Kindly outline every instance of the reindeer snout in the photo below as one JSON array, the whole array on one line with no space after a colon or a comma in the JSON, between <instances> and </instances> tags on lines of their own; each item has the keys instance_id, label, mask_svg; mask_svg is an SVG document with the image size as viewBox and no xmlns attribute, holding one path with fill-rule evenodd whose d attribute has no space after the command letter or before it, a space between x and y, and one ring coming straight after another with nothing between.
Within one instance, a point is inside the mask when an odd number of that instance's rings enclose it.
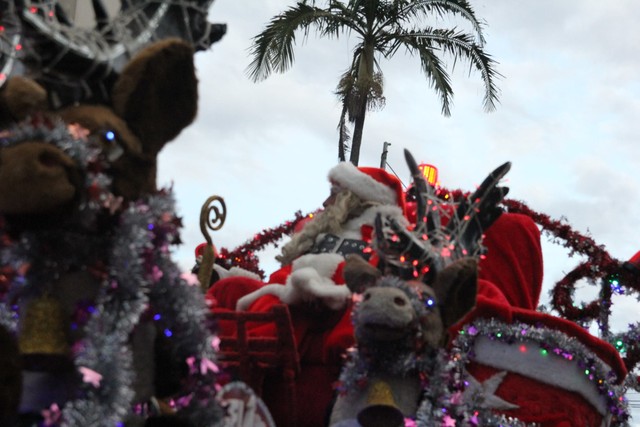
<instances>
[{"instance_id":1,"label":"reindeer snout","mask_svg":"<svg viewBox=\"0 0 640 427\"><path fill-rule=\"evenodd\" d=\"M16 214L43 213L56 209L72 200L76 194L76 168L73 160L56 147L48 144L37 142L26 142L15 146L3 148L0 154L0 201L0 211L5 214Z\"/></svg>"},{"instance_id":2,"label":"reindeer snout","mask_svg":"<svg viewBox=\"0 0 640 427\"><path fill-rule=\"evenodd\" d=\"M416 322L417 316L408 296L400 289L388 287L375 287L367 290L357 308L358 324L356 333L362 338L366 337L376 340L394 340L402 337L409 333Z\"/></svg>"}]
</instances>

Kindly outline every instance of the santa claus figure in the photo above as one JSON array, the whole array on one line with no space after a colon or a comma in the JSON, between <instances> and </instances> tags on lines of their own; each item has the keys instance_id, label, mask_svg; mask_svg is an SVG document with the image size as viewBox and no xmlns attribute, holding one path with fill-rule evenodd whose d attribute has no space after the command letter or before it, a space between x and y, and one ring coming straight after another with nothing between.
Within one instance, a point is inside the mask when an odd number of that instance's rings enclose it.
<instances>
[{"instance_id":1,"label":"santa claus figure","mask_svg":"<svg viewBox=\"0 0 640 427\"><path fill-rule=\"evenodd\" d=\"M323 203L324 209L313 218L300 225L276 259L282 264L282 268L273 273L266 283L249 277L235 276L221 279L208 290L207 297L212 303L213 311L233 310L268 313L275 304L288 304L302 370L297 380L298 414L304 414L305 421L298 425L322 425L333 394L332 385L338 377L345 351L354 344L353 329L350 316L351 295L341 274L345 255L356 253L367 259L372 255L368 244L377 214L395 219L399 224L407 225L404 192L400 180L383 169L357 166L345 161L331 169L328 176L331 187L330 195ZM277 396L270 400L269 391L270 384L265 384L263 395L276 420L287 415L279 413ZM278 335L275 326L263 325L250 331L253 335L270 336ZM234 323L221 321L219 325L220 335L233 334Z\"/></svg>"}]
</instances>

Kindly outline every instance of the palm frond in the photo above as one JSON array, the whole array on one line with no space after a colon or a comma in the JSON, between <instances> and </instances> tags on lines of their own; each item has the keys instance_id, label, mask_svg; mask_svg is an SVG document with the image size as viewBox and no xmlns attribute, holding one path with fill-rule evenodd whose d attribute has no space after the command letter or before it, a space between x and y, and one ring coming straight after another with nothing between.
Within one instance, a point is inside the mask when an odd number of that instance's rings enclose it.
<instances>
[{"instance_id":1,"label":"palm frond","mask_svg":"<svg viewBox=\"0 0 640 427\"><path fill-rule=\"evenodd\" d=\"M426 28L419 31L413 31L396 37L393 44L386 55L393 55L400 46L406 47L411 54L416 54L420 57L423 71L432 84L433 88L440 94L443 107L442 111L445 116L450 116L449 106L453 93L450 83L450 79L442 64L442 59L437 55L448 54L454 59L453 68L458 59L469 59L470 71L475 67L480 72L484 86L485 91L483 99L483 105L486 112L494 111L499 100L499 90L496 84L496 79L503 76L493 68L497 63L475 43L471 35L453 30Z\"/></svg>"},{"instance_id":2,"label":"palm frond","mask_svg":"<svg viewBox=\"0 0 640 427\"><path fill-rule=\"evenodd\" d=\"M349 21L342 16L333 14L331 10L321 9L303 2L299 3L271 19L264 30L254 38L249 52L253 59L247 69L247 75L254 81L260 81L265 79L274 71L282 73L288 70L294 61L294 49L296 31L300 30L304 31L304 36L308 35L310 27L314 27L322 35L329 35L338 36L341 29L349 26Z\"/></svg>"},{"instance_id":3,"label":"palm frond","mask_svg":"<svg viewBox=\"0 0 640 427\"><path fill-rule=\"evenodd\" d=\"M343 102L343 105L338 126L339 137L338 146L338 155L339 161L346 161L346 154L349 150L350 133L346 121L348 108L347 105L347 101Z\"/></svg>"},{"instance_id":4,"label":"palm frond","mask_svg":"<svg viewBox=\"0 0 640 427\"><path fill-rule=\"evenodd\" d=\"M411 19L417 19L415 23L419 23L434 13L439 17L443 18L448 14L461 17L467 20L472 26L477 38L477 43L481 46L485 45L485 40L483 30L483 24L476 18L474 10L466 0L416 0L404 2L404 7L397 11L397 18L405 22ZM381 25L387 26L391 23L383 23Z\"/></svg>"},{"instance_id":5,"label":"palm frond","mask_svg":"<svg viewBox=\"0 0 640 427\"><path fill-rule=\"evenodd\" d=\"M453 96L453 92L450 77L442 61L436 53L440 53L430 45L428 40L423 40L419 39L413 34L406 34L396 37L394 45L391 46L389 54L393 55L397 49L401 46L405 47L412 55L415 54L420 58L422 71L433 89L440 98L442 114L447 117L451 115L451 107Z\"/></svg>"},{"instance_id":6,"label":"palm frond","mask_svg":"<svg viewBox=\"0 0 640 427\"><path fill-rule=\"evenodd\" d=\"M490 55L484 52L482 48L473 42L473 37L465 33L457 33L452 30L434 30L423 33L418 33L414 35L421 43L438 45L441 50L450 54L455 58L469 59L470 63L470 67L474 66L480 72L484 85L485 93L483 99L484 110L488 112L494 111L499 100L499 90L496 84L496 78L503 76L496 71L494 67L497 63L492 59Z\"/></svg>"}]
</instances>

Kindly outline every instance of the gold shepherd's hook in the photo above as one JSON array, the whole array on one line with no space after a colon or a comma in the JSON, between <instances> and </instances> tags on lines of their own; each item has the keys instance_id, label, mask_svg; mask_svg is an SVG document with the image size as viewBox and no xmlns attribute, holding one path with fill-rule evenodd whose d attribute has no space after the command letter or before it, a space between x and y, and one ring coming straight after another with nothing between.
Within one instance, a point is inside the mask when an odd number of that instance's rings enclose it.
<instances>
[{"instance_id":1,"label":"gold shepherd's hook","mask_svg":"<svg viewBox=\"0 0 640 427\"><path fill-rule=\"evenodd\" d=\"M209 283L215 259L213 248L213 241L208 231L216 231L222 228L226 219L226 205L222 197L215 195L208 198L202 206L200 216L200 228L207 244L203 252L203 256L198 273L198 278L202 289L206 292L210 285Z\"/></svg>"}]
</instances>

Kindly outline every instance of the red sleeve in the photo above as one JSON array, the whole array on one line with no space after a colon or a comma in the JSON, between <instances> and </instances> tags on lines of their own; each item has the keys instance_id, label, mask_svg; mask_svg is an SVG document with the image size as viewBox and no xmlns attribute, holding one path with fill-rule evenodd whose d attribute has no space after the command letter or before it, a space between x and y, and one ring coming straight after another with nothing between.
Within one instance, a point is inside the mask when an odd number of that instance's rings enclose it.
<instances>
[{"instance_id":1,"label":"red sleeve","mask_svg":"<svg viewBox=\"0 0 640 427\"><path fill-rule=\"evenodd\" d=\"M210 303L212 308L219 308L235 310L236 304L239 299L263 286L263 282L244 276L232 276L215 282L206 292L205 299Z\"/></svg>"},{"instance_id":2,"label":"red sleeve","mask_svg":"<svg viewBox=\"0 0 640 427\"><path fill-rule=\"evenodd\" d=\"M267 283L271 284L275 283L284 284L291 273L292 269L292 265L287 265L276 271L271 274Z\"/></svg>"}]
</instances>

